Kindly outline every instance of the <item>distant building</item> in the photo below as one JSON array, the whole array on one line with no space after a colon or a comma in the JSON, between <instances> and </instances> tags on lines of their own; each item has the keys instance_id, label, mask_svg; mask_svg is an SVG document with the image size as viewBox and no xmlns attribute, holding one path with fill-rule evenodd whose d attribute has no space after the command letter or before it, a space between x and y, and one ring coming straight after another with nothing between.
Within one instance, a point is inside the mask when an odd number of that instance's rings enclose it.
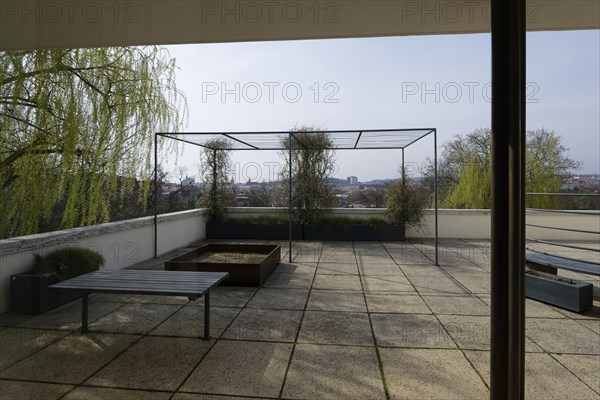
<instances>
[{"instance_id":1,"label":"distant building","mask_svg":"<svg viewBox=\"0 0 600 400\"><path fill-rule=\"evenodd\" d=\"M351 185L355 185L358 184L358 178L355 176L350 176L347 178L347 182Z\"/></svg>"}]
</instances>

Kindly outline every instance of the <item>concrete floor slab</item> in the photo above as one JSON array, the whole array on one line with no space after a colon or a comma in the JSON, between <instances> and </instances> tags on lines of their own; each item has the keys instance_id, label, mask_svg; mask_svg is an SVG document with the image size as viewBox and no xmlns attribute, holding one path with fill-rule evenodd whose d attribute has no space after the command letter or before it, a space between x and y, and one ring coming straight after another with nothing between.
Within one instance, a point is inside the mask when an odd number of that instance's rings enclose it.
<instances>
[{"instance_id":1,"label":"concrete floor slab","mask_svg":"<svg viewBox=\"0 0 600 400\"><path fill-rule=\"evenodd\" d=\"M306 306L307 310L361 312L367 312L367 310L363 293L359 291L349 291L323 290L313 289L311 292L310 297Z\"/></svg>"},{"instance_id":2,"label":"concrete floor slab","mask_svg":"<svg viewBox=\"0 0 600 400\"><path fill-rule=\"evenodd\" d=\"M483 399L489 396L488 390L483 381L460 351L456 350L424 349L386 349L380 349L384 372L390 395L390 399L455 399L459 400L472 399Z\"/></svg>"},{"instance_id":3,"label":"concrete floor slab","mask_svg":"<svg viewBox=\"0 0 600 400\"><path fill-rule=\"evenodd\" d=\"M592 389L600 396L600 356L594 355L575 355L559 354L554 356L558 361L580 379Z\"/></svg>"},{"instance_id":4,"label":"concrete floor slab","mask_svg":"<svg viewBox=\"0 0 600 400\"><path fill-rule=\"evenodd\" d=\"M319 263L316 271L317 275L358 275L358 270L357 265L355 260L351 262L347 262L331 263L330 262L324 263L323 262Z\"/></svg>"},{"instance_id":5,"label":"concrete floor slab","mask_svg":"<svg viewBox=\"0 0 600 400\"><path fill-rule=\"evenodd\" d=\"M169 400L171 394L167 392L160 392L137 390L132 390L108 388L88 387L78 387L61 400Z\"/></svg>"},{"instance_id":6,"label":"concrete floor slab","mask_svg":"<svg viewBox=\"0 0 600 400\"><path fill-rule=\"evenodd\" d=\"M472 295L443 296L427 295L423 295L423 298L435 314L460 315L490 315L490 308L487 304L477 297Z\"/></svg>"},{"instance_id":7,"label":"concrete floor slab","mask_svg":"<svg viewBox=\"0 0 600 400\"><path fill-rule=\"evenodd\" d=\"M267 280L262 287L277 288L304 289L308 289L311 287L313 280L313 274L299 274L277 273L273 273Z\"/></svg>"},{"instance_id":8,"label":"concrete floor slab","mask_svg":"<svg viewBox=\"0 0 600 400\"><path fill-rule=\"evenodd\" d=\"M379 371L375 349L362 347L298 344L295 348L282 394L283 398L302 399L385 399L383 384Z\"/></svg>"},{"instance_id":9,"label":"concrete floor slab","mask_svg":"<svg viewBox=\"0 0 600 400\"><path fill-rule=\"evenodd\" d=\"M374 344L368 316L366 313L333 312L311 311L306 311L302 323L298 340L299 343L337 344L346 345L365 345L369 346Z\"/></svg>"},{"instance_id":10,"label":"concrete floor slab","mask_svg":"<svg viewBox=\"0 0 600 400\"><path fill-rule=\"evenodd\" d=\"M134 303L157 304L183 305L187 304L189 301L188 297L182 296L164 296L144 295L140 295L131 301Z\"/></svg>"},{"instance_id":11,"label":"concrete floor slab","mask_svg":"<svg viewBox=\"0 0 600 400\"><path fill-rule=\"evenodd\" d=\"M467 290L457 282L447 277L436 277L432 279L426 276L414 276L409 278L410 281L418 292L424 295L429 294L435 294L439 295L446 294L468 294Z\"/></svg>"},{"instance_id":12,"label":"concrete floor slab","mask_svg":"<svg viewBox=\"0 0 600 400\"><path fill-rule=\"evenodd\" d=\"M316 265L302 264L297 263L295 264L291 263L287 263L281 262L276 268L274 272L281 273L291 273L310 274L314 274L316 270Z\"/></svg>"},{"instance_id":13,"label":"concrete floor slab","mask_svg":"<svg viewBox=\"0 0 600 400\"><path fill-rule=\"evenodd\" d=\"M86 381L88 385L138 389L171 391L176 390L214 343L194 338L145 337L129 348L122 354Z\"/></svg>"},{"instance_id":14,"label":"concrete floor slab","mask_svg":"<svg viewBox=\"0 0 600 400\"><path fill-rule=\"evenodd\" d=\"M385 275L389 276L398 275L404 276L402 270L395 264L369 264L361 265L359 264L358 268L360 275L375 276Z\"/></svg>"},{"instance_id":15,"label":"concrete floor slab","mask_svg":"<svg viewBox=\"0 0 600 400\"><path fill-rule=\"evenodd\" d=\"M140 336L116 334L89 333L85 335L72 334L54 343L24 360L17 363L0 373L0 378L19 379L37 381L73 384L81 383L131 345L137 340Z\"/></svg>"},{"instance_id":16,"label":"concrete floor slab","mask_svg":"<svg viewBox=\"0 0 600 400\"><path fill-rule=\"evenodd\" d=\"M81 300L79 299L47 312L36 316L18 325L19 327L23 327L41 329L52 329L79 330L81 327L82 309ZM88 306L88 321L92 322L125 305L125 303L99 301L97 302L90 299Z\"/></svg>"},{"instance_id":17,"label":"concrete floor slab","mask_svg":"<svg viewBox=\"0 0 600 400\"><path fill-rule=\"evenodd\" d=\"M392 276L361 276L364 289L366 292L373 291L400 292L411 292L415 293L415 290L407 278L402 275L394 275Z\"/></svg>"},{"instance_id":18,"label":"concrete floor slab","mask_svg":"<svg viewBox=\"0 0 600 400\"><path fill-rule=\"evenodd\" d=\"M526 353L525 364L525 398L536 399L546 399L550 400L557 399L597 399L598 395L568 370L555 360L549 354L541 353ZM489 383L489 376L490 372L488 351L465 351L467 357L478 371L484 380Z\"/></svg>"},{"instance_id":19,"label":"concrete floor slab","mask_svg":"<svg viewBox=\"0 0 600 400\"><path fill-rule=\"evenodd\" d=\"M600 355L600 336L575 321L568 319L546 319L536 318L534 319L527 319L527 325L535 326L535 332L532 331L530 336L537 344L547 352L556 353L586 354L593 355Z\"/></svg>"},{"instance_id":20,"label":"concrete floor slab","mask_svg":"<svg viewBox=\"0 0 600 400\"><path fill-rule=\"evenodd\" d=\"M374 313L402 313L425 314L431 314L430 310L420 296L416 294L403 293L393 292L389 293L383 292L367 292L365 295L369 312Z\"/></svg>"},{"instance_id":21,"label":"concrete floor slab","mask_svg":"<svg viewBox=\"0 0 600 400\"><path fill-rule=\"evenodd\" d=\"M219 286L211 291L211 306L240 308L245 306L254 295L258 289L253 287L237 287ZM201 298L189 303L189 305L203 306L204 304L203 298Z\"/></svg>"},{"instance_id":22,"label":"concrete floor slab","mask_svg":"<svg viewBox=\"0 0 600 400\"><path fill-rule=\"evenodd\" d=\"M61 398L66 393L74 387L69 385L32 382L0 380L0 397L4 400L53 400Z\"/></svg>"},{"instance_id":23,"label":"concrete floor slab","mask_svg":"<svg viewBox=\"0 0 600 400\"><path fill-rule=\"evenodd\" d=\"M8 328L0 332L0 371L12 365L64 337L69 333L65 331L12 328Z\"/></svg>"},{"instance_id":24,"label":"concrete floor slab","mask_svg":"<svg viewBox=\"0 0 600 400\"><path fill-rule=\"evenodd\" d=\"M229 396L209 395L205 394L187 393L176 393L171 400L268 400L270 399L259 397L253 397L251 398L247 397Z\"/></svg>"},{"instance_id":25,"label":"concrete floor slab","mask_svg":"<svg viewBox=\"0 0 600 400\"><path fill-rule=\"evenodd\" d=\"M442 325L433 315L407 314L372 314L371 318L376 342L379 346L400 347L437 348L456 348L455 344L447 333Z\"/></svg>"},{"instance_id":26,"label":"concrete floor slab","mask_svg":"<svg viewBox=\"0 0 600 400\"><path fill-rule=\"evenodd\" d=\"M278 397L282 386L286 370L292 350L292 344L256 342L222 341L218 341L179 390L186 392L194 392L208 394L267 397Z\"/></svg>"},{"instance_id":27,"label":"concrete floor slab","mask_svg":"<svg viewBox=\"0 0 600 400\"><path fill-rule=\"evenodd\" d=\"M354 290L359 291L362 289L360 280L359 276L351 275L316 275L313 285L313 289L322 289L345 290Z\"/></svg>"},{"instance_id":28,"label":"concrete floor slab","mask_svg":"<svg viewBox=\"0 0 600 400\"><path fill-rule=\"evenodd\" d=\"M185 306L164 321L149 333L149 335L191 337L196 338L203 337L204 333L204 307ZM210 334L212 338L216 338L220 336L242 309L238 308L220 307L211 307L211 315Z\"/></svg>"},{"instance_id":29,"label":"concrete floor slab","mask_svg":"<svg viewBox=\"0 0 600 400\"><path fill-rule=\"evenodd\" d=\"M122 307L96 320L89 325L89 330L99 332L109 332L135 334L144 334L149 332L180 309L182 307L178 305L146 304L141 303L128 303Z\"/></svg>"},{"instance_id":30,"label":"concrete floor slab","mask_svg":"<svg viewBox=\"0 0 600 400\"><path fill-rule=\"evenodd\" d=\"M300 310L304 309L309 293L309 289L290 289L268 288L260 288L248 304L247 307L252 308L279 309L285 309Z\"/></svg>"},{"instance_id":31,"label":"concrete floor slab","mask_svg":"<svg viewBox=\"0 0 600 400\"><path fill-rule=\"evenodd\" d=\"M294 310L284 310L254 309L246 308L239 314L225 332L222 337L227 339L242 340L253 340L283 342L292 342L295 340L302 317L302 311Z\"/></svg>"}]
</instances>

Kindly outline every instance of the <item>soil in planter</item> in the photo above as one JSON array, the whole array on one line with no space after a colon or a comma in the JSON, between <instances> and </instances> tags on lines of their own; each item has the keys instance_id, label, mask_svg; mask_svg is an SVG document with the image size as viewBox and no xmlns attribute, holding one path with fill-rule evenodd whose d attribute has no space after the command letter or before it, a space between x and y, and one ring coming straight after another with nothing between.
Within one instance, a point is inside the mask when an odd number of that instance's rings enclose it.
<instances>
[{"instance_id":1,"label":"soil in planter","mask_svg":"<svg viewBox=\"0 0 600 400\"><path fill-rule=\"evenodd\" d=\"M207 252L202 254L198 257L188 260L192 262L211 263L228 263L251 264L260 264L265 258L266 254L256 253L230 252Z\"/></svg>"},{"instance_id":2,"label":"soil in planter","mask_svg":"<svg viewBox=\"0 0 600 400\"><path fill-rule=\"evenodd\" d=\"M554 275L541 272L533 270L528 270L527 269L526 274L535 276L567 284L572 285L576 284L577 282L571 279Z\"/></svg>"}]
</instances>

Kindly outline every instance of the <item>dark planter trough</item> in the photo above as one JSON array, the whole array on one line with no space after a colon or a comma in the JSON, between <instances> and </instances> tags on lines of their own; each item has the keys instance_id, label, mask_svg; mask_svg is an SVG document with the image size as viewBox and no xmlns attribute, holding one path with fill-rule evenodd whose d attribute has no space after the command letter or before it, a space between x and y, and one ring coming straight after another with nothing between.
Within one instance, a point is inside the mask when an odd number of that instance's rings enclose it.
<instances>
[{"instance_id":1,"label":"dark planter trough","mask_svg":"<svg viewBox=\"0 0 600 400\"><path fill-rule=\"evenodd\" d=\"M37 315L81 297L81 293L77 291L61 291L48 288L48 286L55 284L56 280L32 273L22 273L11 276L11 312L31 314Z\"/></svg>"},{"instance_id":2,"label":"dark planter trough","mask_svg":"<svg viewBox=\"0 0 600 400\"><path fill-rule=\"evenodd\" d=\"M537 300L579 313L583 312L591 308L593 304L593 285L589 283L556 276L542 272L535 271L535 272L528 271L525 276L525 291L526 297Z\"/></svg>"},{"instance_id":3,"label":"dark planter trough","mask_svg":"<svg viewBox=\"0 0 600 400\"><path fill-rule=\"evenodd\" d=\"M285 224L274 224L270 225L264 224L248 224L231 222L221 223L210 222L206 224L206 234L208 239L245 239L268 240L287 240L289 237L289 225ZM292 230L293 239L298 240L302 239L302 225L293 225Z\"/></svg>"},{"instance_id":4,"label":"dark planter trough","mask_svg":"<svg viewBox=\"0 0 600 400\"><path fill-rule=\"evenodd\" d=\"M405 227L402 225L346 225L324 224L308 224L304 226L304 239L309 240L328 240L335 241L339 240L370 241L374 240L377 241L405 241Z\"/></svg>"},{"instance_id":5,"label":"dark planter trough","mask_svg":"<svg viewBox=\"0 0 600 400\"><path fill-rule=\"evenodd\" d=\"M280 245L228 244L213 244L215 243L202 246L166 262L165 263L165 270L170 271L192 271L215 272L228 272L229 276L223 283L223 285L237 286L257 286L264 282L279 264L281 258ZM248 253L262 254L265 256L260 263L237 263L233 262L225 263L200 262L195 259L207 252L212 252L216 253L223 252Z\"/></svg>"}]
</instances>

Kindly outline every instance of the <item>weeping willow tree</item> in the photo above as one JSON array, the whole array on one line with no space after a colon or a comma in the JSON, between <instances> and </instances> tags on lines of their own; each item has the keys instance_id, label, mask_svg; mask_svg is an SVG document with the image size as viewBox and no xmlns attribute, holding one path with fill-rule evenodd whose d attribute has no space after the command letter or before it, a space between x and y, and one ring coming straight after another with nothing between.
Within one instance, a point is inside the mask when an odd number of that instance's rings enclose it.
<instances>
[{"instance_id":1,"label":"weeping willow tree","mask_svg":"<svg viewBox=\"0 0 600 400\"><path fill-rule=\"evenodd\" d=\"M458 135L452 140L444 144L438 170L439 174L439 194L441 207L470 209L477 208L487 209L491 207L491 131L487 129L479 129L464 136ZM569 175L570 171L580 168L580 163L569 158L567 149L562 143L562 138L553 131L541 129L527 132L526 151L526 176L525 185L527 192L555 193L559 192L562 180ZM527 196L527 207L556 209L556 197L540 195L538 196ZM433 169L431 165L426 173L427 179L431 186L433 180Z\"/></svg>"},{"instance_id":2,"label":"weeping willow tree","mask_svg":"<svg viewBox=\"0 0 600 400\"><path fill-rule=\"evenodd\" d=\"M64 204L60 224L63 229L109 221L110 202L137 182L142 188L140 196L145 198L149 189L152 149L154 132L178 130L187 114L185 98L175 85L175 60L170 58L167 51L158 47L49 50L0 53L0 203L2 211L0 222L0 238L39 232L40 221L50 218L59 202Z\"/></svg>"},{"instance_id":3,"label":"weeping willow tree","mask_svg":"<svg viewBox=\"0 0 600 400\"><path fill-rule=\"evenodd\" d=\"M197 204L198 206L209 210L210 220L218 222L222 219L228 206L234 205L234 197L229 184L228 175L231 166L230 151L231 145L229 141L224 139L213 139L205 142L201 158L201 173L203 181L208 186L200 198Z\"/></svg>"}]
</instances>

